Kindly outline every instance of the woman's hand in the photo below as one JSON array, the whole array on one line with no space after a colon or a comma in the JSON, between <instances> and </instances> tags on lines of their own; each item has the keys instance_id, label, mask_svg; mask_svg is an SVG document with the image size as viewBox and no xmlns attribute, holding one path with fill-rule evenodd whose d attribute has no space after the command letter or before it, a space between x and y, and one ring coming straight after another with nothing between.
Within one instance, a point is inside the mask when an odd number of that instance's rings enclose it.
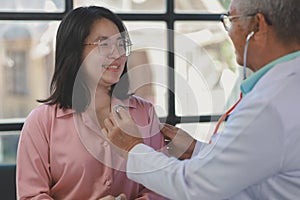
<instances>
[{"instance_id":1,"label":"woman's hand","mask_svg":"<svg viewBox=\"0 0 300 200\"><path fill-rule=\"evenodd\" d=\"M196 140L191 137L188 133L177 127L167 124L161 124L161 131L164 136L165 136L166 140L167 140L171 141L167 143L167 147L169 154L176 157L180 159L186 159L191 158L196 142Z\"/></svg>"}]
</instances>

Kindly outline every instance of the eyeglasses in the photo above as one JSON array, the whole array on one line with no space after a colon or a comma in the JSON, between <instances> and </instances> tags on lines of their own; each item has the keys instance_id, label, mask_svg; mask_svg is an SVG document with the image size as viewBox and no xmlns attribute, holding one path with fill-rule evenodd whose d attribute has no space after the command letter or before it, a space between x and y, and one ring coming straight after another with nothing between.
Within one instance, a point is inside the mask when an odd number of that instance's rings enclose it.
<instances>
[{"instance_id":1,"label":"eyeglasses","mask_svg":"<svg viewBox=\"0 0 300 200\"><path fill-rule=\"evenodd\" d=\"M235 19L243 17L252 17L256 15L256 12L255 14L241 15L236 15L230 16L227 14L225 14L221 15L220 19L222 22L226 31L229 31L231 28L232 24L232 20Z\"/></svg>"},{"instance_id":2,"label":"eyeglasses","mask_svg":"<svg viewBox=\"0 0 300 200\"><path fill-rule=\"evenodd\" d=\"M100 40L96 42L83 44L86 45L97 45L100 55L105 56L106 56L112 53L115 47L116 47L120 56L129 56L131 51L131 48L132 44L130 40L123 39L119 39L116 41L112 39L107 39L103 40Z\"/></svg>"}]
</instances>

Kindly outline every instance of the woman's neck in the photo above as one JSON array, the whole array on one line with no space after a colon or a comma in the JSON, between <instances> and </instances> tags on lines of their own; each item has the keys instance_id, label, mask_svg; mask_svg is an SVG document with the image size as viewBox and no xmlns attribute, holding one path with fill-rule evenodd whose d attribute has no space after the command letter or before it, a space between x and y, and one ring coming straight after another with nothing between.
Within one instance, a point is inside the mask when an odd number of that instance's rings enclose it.
<instances>
[{"instance_id":1,"label":"woman's neck","mask_svg":"<svg viewBox=\"0 0 300 200\"><path fill-rule=\"evenodd\" d=\"M92 94L91 99L91 103L88 110L89 114L93 119L96 123L99 123L100 127L104 127L104 122L103 124L104 119L108 117L111 111L111 101L110 88L106 87L98 87L96 91L95 90L95 95Z\"/></svg>"}]
</instances>

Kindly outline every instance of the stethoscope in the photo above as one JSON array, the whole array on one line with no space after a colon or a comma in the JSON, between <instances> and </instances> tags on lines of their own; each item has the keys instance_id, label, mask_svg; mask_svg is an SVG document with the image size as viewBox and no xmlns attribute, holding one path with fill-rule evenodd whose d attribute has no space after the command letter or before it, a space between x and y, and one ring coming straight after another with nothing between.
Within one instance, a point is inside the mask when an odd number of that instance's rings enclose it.
<instances>
[{"instance_id":1,"label":"stethoscope","mask_svg":"<svg viewBox=\"0 0 300 200\"><path fill-rule=\"evenodd\" d=\"M246 38L246 43L244 49L244 55L243 59L244 57L243 68L243 80L245 80L247 78L246 71L247 55L249 42L251 38L254 34L255 32L253 31L249 33Z\"/></svg>"},{"instance_id":2,"label":"stethoscope","mask_svg":"<svg viewBox=\"0 0 300 200\"><path fill-rule=\"evenodd\" d=\"M247 55L249 42L251 38L254 34L255 32L253 31L249 33L246 38L246 43L244 49L244 55L243 60L244 58L243 65L243 79L244 81L247 77L246 71ZM226 118L226 117L230 115L231 113L241 100L242 98L242 94L241 92L239 100L225 113L220 117L217 123L213 132L213 135L216 134L221 124Z\"/></svg>"}]
</instances>

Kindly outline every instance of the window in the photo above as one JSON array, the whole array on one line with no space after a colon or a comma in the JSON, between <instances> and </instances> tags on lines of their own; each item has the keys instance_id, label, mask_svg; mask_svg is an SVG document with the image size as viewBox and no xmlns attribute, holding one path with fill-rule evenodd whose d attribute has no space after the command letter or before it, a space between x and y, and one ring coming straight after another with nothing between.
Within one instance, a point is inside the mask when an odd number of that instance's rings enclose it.
<instances>
[{"instance_id":1,"label":"window","mask_svg":"<svg viewBox=\"0 0 300 200\"><path fill-rule=\"evenodd\" d=\"M65 10L65 0L32 0L28 1L24 0L1 0L1 5L0 12L16 12L21 14L22 13L26 13L37 12L35 13L42 12L42 13L49 12L61 12Z\"/></svg>"},{"instance_id":2,"label":"window","mask_svg":"<svg viewBox=\"0 0 300 200\"><path fill-rule=\"evenodd\" d=\"M7 51L7 57L8 61L7 65L5 69L6 73L5 72L6 78L5 83L8 95L25 95L28 93L27 80L27 64L26 53L25 48L24 50L18 51Z\"/></svg>"},{"instance_id":3,"label":"window","mask_svg":"<svg viewBox=\"0 0 300 200\"><path fill-rule=\"evenodd\" d=\"M236 86L240 80L240 70L236 64L232 46L219 20L220 15L228 9L229 0L105 0L101 1L91 0L37 0L33 1L19 0L4 0L0 9L0 23L2 28L0 32L0 42L5 45L5 49L0 49L0 92L1 96L0 103L0 139L2 143L0 147L0 154L5 161L13 162L15 154L7 151L15 151L16 147L10 142L6 142L8 136L17 141L20 129L25 118L33 108L37 106L36 99L44 98L49 95L49 86L53 70L55 49L55 36L60 20L70 10L79 6L97 5L107 7L118 13L127 26L133 43L133 52L128 62L132 77L139 77L131 83L131 89L154 104L161 121L177 125L188 131L199 140L208 141L215 121L228 105L235 101L238 96L239 92ZM16 31L5 35L5 31L12 29ZM7 106L13 101L14 107ZM6 155L10 155L13 159L8 159Z\"/></svg>"}]
</instances>

